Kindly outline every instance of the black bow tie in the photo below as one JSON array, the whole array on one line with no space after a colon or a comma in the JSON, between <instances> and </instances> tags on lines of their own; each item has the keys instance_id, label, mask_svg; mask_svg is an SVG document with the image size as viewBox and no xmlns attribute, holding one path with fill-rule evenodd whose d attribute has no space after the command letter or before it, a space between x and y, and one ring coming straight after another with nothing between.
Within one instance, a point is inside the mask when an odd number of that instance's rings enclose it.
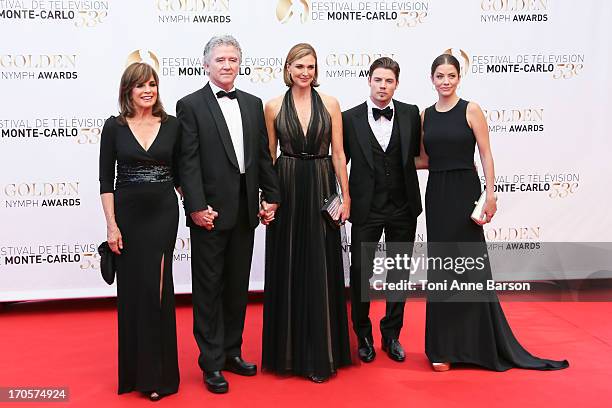
<instances>
[{"instance_id":1,"label":"black bow tie","mask_svg":"<svg viewBox=\"0 0 612 408\"><path fill-rule=\"evenodd\" d=\"M385 109L373 108L372 109L373 117L376 122L381 116L384 116L387 120L391 121L393 116L393 109L391 109L388 105Z\"/></svg>"},{"instance_id":2,"label":"black bow tie","mask_svg":"<svg viewBox=\"0 0 612 408\"><path fill-rule=\"evenodd\" d=\"M236 90L234 90L229 92L223 91L225 90L221 90L216 93L217 98L220 98L227 97L230 99L236 99Z\"/></svg>"}]
</instances>

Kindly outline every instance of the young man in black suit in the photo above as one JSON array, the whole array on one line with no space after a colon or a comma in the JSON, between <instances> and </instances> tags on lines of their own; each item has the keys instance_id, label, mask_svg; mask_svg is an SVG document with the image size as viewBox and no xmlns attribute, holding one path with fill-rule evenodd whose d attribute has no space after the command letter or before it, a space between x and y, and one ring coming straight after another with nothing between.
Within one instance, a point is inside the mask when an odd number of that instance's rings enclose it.
<instances>
[{"instance_id":1,"label":"young man in black suit","mask_svg":"<svg viewBox=\"0 0 612 408\"><path fill-rule=\"evenodd\" d=\"M397 242L408 243L402 251L411 255L416 229L416 219L422 210L420 194L414 159L420 152L421 121L418 106L402 103L392 98L398 85L400 68L397 62L386 56L373 61L369 71L368 82L371 91L367 101L343 113L344 145L346 157L351 164L349 182L352 200L351 220L351 263L350 278L352 305L351 309L353 328L358 338L359 355L362 361L371 362L376 356L372 334L372 325L369 315L370 303L367 299L368 282L373 274L371 261L374 255L372 245L362 248L362 243L378 243L384 230L386 242ZM386 304L386 314L380 322L382 337L382 348L394 361L404 361L405 353L399 341L400 332L403 324L404 300L395 301L388 298ZM366 251L367 264L362 265L362 250Z\"/></svg>"},{"instance_id":2,"label":"young man in black suit","mask_svg":"<svg viewBox=\"0 0 612 408\"><path fill-rule=\"evenodd\" d=\"M209 392L226 393L229 386L220 370L226 370L242 375L256 375L257 367L242 360L241 349L255 228L259 222L258 215L265 224L271 222L280 199L279 185L270 156L262 102L259 98L234 88L234 82L238 72L242 54L238 42L231 36L212 37L205 47L203 62L210 82L201 89L179 100L176 107L177 116L181 126L181 157L179 163L179 171L191 241L192 293L194 313L194 333L200 352L198 363L204 373L204 379ZM260 187L265 198L260 205L259 198Z\"/></svg>"}]
</instances>

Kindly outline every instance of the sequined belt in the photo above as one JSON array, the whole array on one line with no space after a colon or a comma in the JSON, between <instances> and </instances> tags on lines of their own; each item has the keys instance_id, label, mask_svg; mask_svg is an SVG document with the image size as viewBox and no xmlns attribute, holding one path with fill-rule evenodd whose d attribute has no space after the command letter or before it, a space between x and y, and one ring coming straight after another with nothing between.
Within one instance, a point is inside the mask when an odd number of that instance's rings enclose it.
<instances>
[{"instance_id":1,"label":"sequined belt","mask_svg":"<svg viewBox=\"0 0 612 408\"><path fill-rule=\"evenodd\" d=\"M331 157L328 155L319 155L309 154L305 152L297 153L297 154L282 152L282 156L304 160L325 159Z\"/></svg>"},{"instance_id":2,"label":"sequined belt","mask_svg":"<svg viewBox=\"0 0 612 408\"><path fill-rule=\"evenodd\" d=\"M172 182L173 178L172 174L171 167L163 164L142 163L140 164L118 164L117 169L116 188L137 183L155 183Z\"/></svg>"}]
</instances>

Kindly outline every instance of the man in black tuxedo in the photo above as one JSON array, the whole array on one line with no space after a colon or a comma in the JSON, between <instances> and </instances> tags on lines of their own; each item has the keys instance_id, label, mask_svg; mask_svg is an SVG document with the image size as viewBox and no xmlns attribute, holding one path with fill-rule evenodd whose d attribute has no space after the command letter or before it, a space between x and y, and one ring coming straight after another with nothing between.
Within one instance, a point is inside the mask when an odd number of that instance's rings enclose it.
<instances>
[{"instance_id":1,"label":"man in black tuxedo","mask_svg":"<svg viewBox=\"0 0 612 408\"><path fill-rule=\"evenodd\" d=\"M351 217L351 263L350 278L353 328L358 338L359 356L362 361L371 362L375 357L371 322L369 316L370 303L367 299L368 282L373 273L371 261L375 253L371 245L362 247L362 243L378 242L384 230L386 242L397 242L408 243L402 251L411 256L416 229L416 219L422 210L420 194L414 159L420 152L421 121L417 106L403 103L393 99L394 91L398 85L400 68L397 62L387 57L382 57L373 62L369 70L368 80L370 95L367 101L343 113L344 145L347 161L351 162L349 182L352 200ZM398 302L387 298L386 313L380 324L382 339L382 348L394 361L404 361L405 353L399 341L400 332L402 327L405 301L401 297ZM367 264L362 265L362 250L366 252Z\"/></svg>"},{"instance_id":2,"label":"man in black tuxedo","mask_svg":"<svg viewBox=\"0 0 612 408\"><path fill-rule=\"evenodd\" d=\"M257 367L242 360L241 349L255 229L258 223L258 214L264 224L271 222L280 199L279 185L269 152L262 101L251 94L235 89L234 82L239 70L242 53L238 42L231 36L212 37L205 47L203 61L210 80L207 85L177 102L176 111L181 127L181 154L179 169L185 209L191 237L192 294L194 313L194 333L200 352L198 362L203 372L207 388L213 393L226 393L229 386L220 370L226 370L242 375L256 375ZM260 187L264 196L260 209L259 191Z\"/></svg>"}]
</instances>

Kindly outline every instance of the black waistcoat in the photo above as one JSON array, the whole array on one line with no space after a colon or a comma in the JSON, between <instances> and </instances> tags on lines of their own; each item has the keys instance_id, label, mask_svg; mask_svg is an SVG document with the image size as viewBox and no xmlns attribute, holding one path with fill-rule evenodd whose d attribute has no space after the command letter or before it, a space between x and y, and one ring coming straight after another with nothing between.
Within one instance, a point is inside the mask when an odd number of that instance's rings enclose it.
<instances>
[{"instance_id":1,"label":"black waistcoat","mask_svg":"<svg viewBox=\"0 0 612 408\"><path fill-rule=\"evenodd\" d=\"M375 177L375 181L374 194L372 202L372 208L382 210L389 201L397 207L401 207L407 203L407 197L404 176L404 171L401 154L401 146L398 122L394 117L393 129L390 140L386 151L383 150L372 131L369 132L373 154Z\"/></svg>"}]
</instances>

